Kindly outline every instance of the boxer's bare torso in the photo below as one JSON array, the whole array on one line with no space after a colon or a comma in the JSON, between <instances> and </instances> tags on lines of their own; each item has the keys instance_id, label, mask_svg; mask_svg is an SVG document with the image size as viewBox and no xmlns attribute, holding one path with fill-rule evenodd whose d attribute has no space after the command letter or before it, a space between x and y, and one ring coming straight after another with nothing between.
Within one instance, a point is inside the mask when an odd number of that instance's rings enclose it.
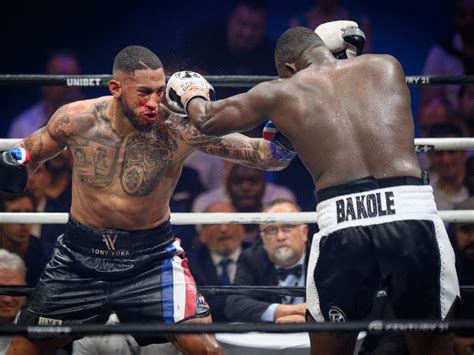
<instances>
[{"instance_id":1,"label":"boxer's bare torso","mask_svg":"<svg viewBox=\"0 0 474 355\"><path fill-rule=\"evenodd\" d=\"M259 168L274 169L282 168L284 164L271 158L268 142L261 139L252 139L240 134L234 134L223 137L211 137L203 135L193 127L189 119L170 114L167 110L161 109L157 123L151 131L140 131L133 129L125 129L126 125L114 116L115 104L112 96L76 102L64 106L55 113L47 126L41 129L19 144L31 151L33 163L29 167L31 171L36 167L35 163L55 155L65 147L71 151L73 158L73 178L71 216L80 223L97 228L116 228L130 230L146 229L156 227L169 218L169 201L179 178L184 161L194 150L199 149L211 154Z\"/></svg>"},{"instance_id":2,"label":"boxer's bare torso","mask_svg":"<svg viewBox=\"0 0 474 355\"><path fill-rule=\"evenodd\" d=\"M374 176L378 178L393 176L420 176L421 172L416 157L414 146L414 128L410 105L410 97L401 66L393 57L382 55L366 55L347 60L332 60L322 63L309 63L307 67L290 78L276 80L260 84L244 94L210 104L196 116L197 125L200 121L213 129L205 132L211 135L241 130L269 117L283 134L290 140L299 156L311 174L317 189L328 187L366 176ZM222 107L239 107L241 120L220 115Z\"/></svg>"},{"instance_id":3,"label":"boxer's bare torso","mask_svg":"<svg viewBox=\"0 0 474 355\"><path fill-rule=\"evenodd\" d=\"M273 120L294 145L303 162L312 175L316 186L319 189L334 185L365 176L385 177L406 175L419 177L421 173L414 149L414 128L410 105L410 96L401 67L391 56L367 55L348 60L335 62L333 67L325 68L312 65L298 73L291 80L285 80L278 89L278 93L286 98L278 100L283 103L274 110Z\"/></svg>"}]
</instances>

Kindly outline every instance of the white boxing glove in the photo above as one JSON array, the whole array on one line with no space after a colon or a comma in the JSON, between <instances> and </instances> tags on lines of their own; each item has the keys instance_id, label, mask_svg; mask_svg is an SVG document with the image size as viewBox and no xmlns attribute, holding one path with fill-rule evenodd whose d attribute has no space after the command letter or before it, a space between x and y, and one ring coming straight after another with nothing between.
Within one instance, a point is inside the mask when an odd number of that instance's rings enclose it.
<instances>
[{"instance_id":1,"label":"white boxing glove","mask_svg":"<svg viewBox=\"0 0 474 355\"><path fill-rule=\"evenodd\" d=\"M357 23L353 21L341 20L339 21L334 21L321 24L314 31L323 41L325 45L333 54L338 59L345 59L354 57L359 55L362 53L366 40L364 32L359 28Z\"/></svg>"},{"instance_id":2,"label":"white boxing glove","mask_svg":"<svg viewBox=\"0 0 474 355\"><path fill-rule=\"evenodd\" d=\"M173 74L168 80L166 90L166 100L170 108L174 111L180 113L187 113L187 105L192 98L201 97L207 100L213 100L215 97L215 92L213 86L201 75L195 72L189 71L181 71Z\"/></svg>"}]
</instances>

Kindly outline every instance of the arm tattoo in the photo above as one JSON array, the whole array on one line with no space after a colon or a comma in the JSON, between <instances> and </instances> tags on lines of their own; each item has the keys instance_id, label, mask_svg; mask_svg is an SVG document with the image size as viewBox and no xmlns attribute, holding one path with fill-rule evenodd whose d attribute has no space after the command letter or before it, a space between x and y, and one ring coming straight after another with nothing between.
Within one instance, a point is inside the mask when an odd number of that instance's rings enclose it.
<instances>
[{"instance_id":1,"label":"arm tattoo","mask_svg":"<svg viewBox=\"0 0 474 355\"><path fill-rule=\"evenodd\" d=\"M66 143L70 137L74 132L74 128L72 124L72 120L69 114L65 114L58 117L53 117L53 118L48 126L48 131L51 136L57 141L66 144ZM76 122L79 123L79 120Z\"/></svg>"},{"instance_id":2,"label":"arm tattoo","mask_svg":"<svg viewBox=\"0 0 474 355\"><path fill-rule=\"evenodd\" d=\"M195 147L208 154L214 155L238 163L252 167L267 170L281 169L289 164L283 163L273 158L269 146L269 142L262 139L253 139L241 134L231 134L220 137L208 136L201 133L190 124L183 126L181 131L184 139L189 145Z\"/></svg>"},{"instance_id":3,"label":"arm tattoo","mask_svg":"<svg viewBox=\"0 0 474 355\"><path fill-rule=\"evenodd\" d=\"M43 149L43 143L42 138L43 134L47 131L47 127L42 128L31 135L24 139L21 145L23 145L25 149L27 149L33 156L31 157L32 161L36 161L36 157L42 155Z\"/></svg>"},{"instance_id":4,"label":"arm tattoo","mask_svg":"<svg viewBox=\"0 0 474 355\"><path fill-rule=\"evenodd\" d=\"M78 175L81 182L91 187L98 188L103 188L108 186L112 183L118 160L120 148L122 140L115 132L105 112L107 105L107 101L103 101L96 104L92 109L92 113L88 115L84 115L83 119L79 119L80 128L76 126L78 134L71 138L70 136L70 149L74 158L74 173Z\"/></svg>"}]
</instances>

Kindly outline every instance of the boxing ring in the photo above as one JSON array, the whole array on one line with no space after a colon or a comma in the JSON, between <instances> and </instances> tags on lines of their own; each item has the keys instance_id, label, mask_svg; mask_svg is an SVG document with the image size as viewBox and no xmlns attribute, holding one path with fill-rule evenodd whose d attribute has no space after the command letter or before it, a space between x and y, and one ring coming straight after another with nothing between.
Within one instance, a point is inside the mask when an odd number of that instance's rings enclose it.
<instances>
[{"instance_id":1,"label":"boxing ring","mask_svg":"<svg viewBox=\"0 0 474 355\"><path fill-rule=\"evenodd\" d=\"M431 321L427 320L374 320L342 323L330 323L276 324L271 323L235 324L165 324L161 323L151 324L82 325L54 326L44 325L38 326L4 325L0 326L0 336L22 335L31 338L40 338L46 336L91 336L118 334L131 334L142 336L156 336L156 333L247 333L251 332L274 333L303 333L312 332L359 333L362 337L368 334L407 333L423 332L438 333L466 330L474 331L474 320ZM316 212L300 212L298 213L171 213L170 222L175 225L213 224L316 223ZM89 87L106 86L111 79L111 75L0 75L0 85L59 85ZM305 289L301 287L238 286L209 286L199 288L204 295L221 296L239 294L255 296L270 294L284 296L305 296ZM414 140L415 151L426 152L434 150L474 150L474 138L423 138ZM13 223L42 224L65 224L68 219L68 213L0 213L0 224ZM212 85L222 87L249 87L264 81L275 79L271 76L205 76ZM474 83L474 75L469 76L406 76L407 85L437 85ZM451 211L445 210L438 213L445 223L474 223L474 210L463 210ZM0 285L0 294L14 296L27 296L33 291L33 287ZM19 139L0 139L0 151L10 148ZM474 292L474 285L461 285L461 292Z\"/></svg>"}]
</instances>

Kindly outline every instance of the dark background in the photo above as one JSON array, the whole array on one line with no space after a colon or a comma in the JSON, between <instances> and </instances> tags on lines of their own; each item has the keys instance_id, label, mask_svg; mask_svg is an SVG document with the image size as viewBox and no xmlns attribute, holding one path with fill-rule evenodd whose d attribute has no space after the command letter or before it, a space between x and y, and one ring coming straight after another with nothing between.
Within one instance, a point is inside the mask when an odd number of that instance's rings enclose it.
<instances>
[{"instance_id":1,"label":"dark background","mask_svg":"<svg viewBox=\"0 0 474 355\"><path fill-rule=\"evenodd\" d=\"M0 74L40 74L45 72L44 66L48 53L53 50L66 49L73 51L80 58L83 74L110 74L114 55L124 47L131 44L139 44L150 48L162 58L165 66L173 66L173 52L185 35L203 23L224 21L227 17L233 2L202 0L198 2L142 1L85 1L39 2L20 1L11 2L9 11L3 10L0 23L1 37ZM450 36L454 31L451 1L407 0L388 2L373 0L358 1L341 1L344 5L359 12L367 13L371 18L375 52L391 54L398 58L404 67L406 75L421 75L424 60L430 47L436 42ZM0 137L6 137L9 121L24 109L35 103L39 96L39 87L25 86L0 86ZM304 11L312 5L313 1L290 1L270 0L269 31L274 41L285 30L290 16ZM106 88L83 90L88 97L107 94ZM418 98L418 89L412 86L413 104L414 109Z\"/></svg>"}]
</instances>

